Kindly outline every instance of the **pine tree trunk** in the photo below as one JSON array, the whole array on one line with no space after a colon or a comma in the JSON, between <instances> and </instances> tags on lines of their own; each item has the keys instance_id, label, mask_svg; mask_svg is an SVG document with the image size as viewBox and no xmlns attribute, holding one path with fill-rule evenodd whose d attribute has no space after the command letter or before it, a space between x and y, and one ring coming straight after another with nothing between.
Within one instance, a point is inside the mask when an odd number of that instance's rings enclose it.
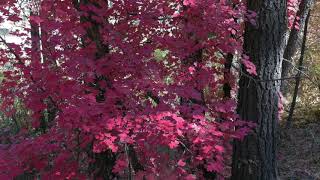
<instances>
[{"instance_id":1,"label":"pine tree trunk","mask_svg":"<svg viewBox=\"0 0 320 180\"><path fill-rule=\"evenodd\" d=\"M287 27L286 12L286 0L247 0L247 8L258 13L257 22L256 26L247 23L244 38L244 50L250 57L255 66L256 64L258 76L254 77L242 76L239 83L238 112L240 116L243 120L254 122L258 125L255 130L242 141L235 142L234 147L232 170L232 180L273 180L278 179L276 156L276 144L278 113L278 104L280 85L280 81L270 81L270 79L279 79L281 76L281 66L285 43L285 35Z\"/></svg>"}]
</instances>

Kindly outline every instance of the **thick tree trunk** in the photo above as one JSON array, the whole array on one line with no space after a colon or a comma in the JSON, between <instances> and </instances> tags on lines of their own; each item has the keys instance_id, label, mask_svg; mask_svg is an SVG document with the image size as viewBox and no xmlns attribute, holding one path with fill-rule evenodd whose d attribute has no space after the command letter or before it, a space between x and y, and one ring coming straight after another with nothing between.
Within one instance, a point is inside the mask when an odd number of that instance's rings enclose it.
<instances>
[{"instance_id":1,"label":"thick tree trunk","mask_svg":"<svg viewBox=\"0 0 320 180\"><path fill-rule=\"evenodd\" d=\"M282 71L281 78L286 78L288 75L293 66L294 62L293 60L295 55L297 54L297 52L301 46L302 36L304 28L306 24L307 15L311 8L314 3L314 0L302 0L299 6L299 10L298 10L294 24L297 23L299 24L299 29L297 29L293 27L290 33L286 48L285 49L284 55L283 57L284 59L282 63ZM281 91L285 97L288 92L288 82L284 80L281 84ZM300 19L299 21L297 17L301 18Z\"/></svg>"},{"instance_id":2,"label":"thick tree trunk","mask_svg":"<svg viewBox=\"0 0 320 180\"><path fill-rule=\"evenodd\" d=\"M278 115L278 95L280 88L280 81L270 81L270 79L279 79L281 76L281 66L285 43L285 35L287 27L286 14L286 0L247 0L247 8L258 13L257 22L257 26L246 24L244 39L244 50L250 57L253 63L257 66L258 77L241 76L239 84L238 111L241 118L247 121L255 122L257 126L251 134L247 136L244 140L235 142L234 147L232 170L232 180L273 180L278 179L276 156L276 143Z\"/></svg>"}]
</instances>

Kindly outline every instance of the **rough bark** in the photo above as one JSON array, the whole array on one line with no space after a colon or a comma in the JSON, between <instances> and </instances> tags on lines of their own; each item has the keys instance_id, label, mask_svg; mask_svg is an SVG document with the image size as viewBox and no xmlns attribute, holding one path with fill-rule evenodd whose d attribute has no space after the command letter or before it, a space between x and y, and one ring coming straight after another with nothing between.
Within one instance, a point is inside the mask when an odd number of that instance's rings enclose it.
<instances>
[{"instance_id":1,"label":"rough bark","mask_svg":"<svg viewBox=\"0 0 320 180\"><path fill-rule=\"evenodd\" d=\"M285 48L282 65L282 71L281 78L285 78L289 76L288 75L293 66L294 62L294 58L297 53L297 52L301 46L302 36L304 28L306 24L307 15L311 8L314 3L314 0L302 0L299 6L299 9L296 15L296 20L295 18L294 24L298 23L299 25L299 29L297 29L293 27L290 33L286 48ZM283 81L281 85L281 91L284 95L285 97L288 92L288 83L287 81ZM299 21L297 17L301 18L300 19Z\"/></svg>"},{"instance_id":2,"label":"rough bark","mask_svg":"<svg viewBox=\"0 0 320 180\"><path fill-rule=\"evenodd\" d=\"M234 144L234 149L232 167L232 180L273 180L278 179L277 165L276 160L276 144L278 113L278 95L280 88L280 81L263 81L266 79L279 79L281 75L281 66L284 49L287 25L286 14L286 0L247 0L247 8L258 13L257 22L257 26L247 23L244 36L244 50L250 57L255 66L256 64L258 76L254 77L242 76L239 83L238 106L238 113L243 120L254 122L258 125L251 134L245 137L243 141L236 141Z\"/></svg>"}]
</instances>

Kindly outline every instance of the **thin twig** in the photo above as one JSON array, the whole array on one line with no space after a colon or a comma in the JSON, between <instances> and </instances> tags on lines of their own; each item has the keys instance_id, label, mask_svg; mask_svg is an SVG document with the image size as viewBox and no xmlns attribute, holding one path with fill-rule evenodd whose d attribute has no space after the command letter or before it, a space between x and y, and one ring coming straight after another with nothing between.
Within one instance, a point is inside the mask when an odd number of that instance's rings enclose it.
<instances>
[{"instance_id":1,"label":"thin twig","mask_svg":"<svg viewBox=\"0 0 320 180\"><path fill-rule=\"evenodd\" d=\"M232 67L240 72L240 75L243 75L257 83L257 82L261 82L276 81L280 81L294 79L297 77L295 76L288 77L273 79L257 79L253 77L254 76L248 74L242 70L243 69L237 67L233 64L232 63ZM301 76L301 78L305 78L305 76Z\"/></svg>"},{"instance_id":2,"label":"thin twig","mask_svg":"<svg viewBox=\"0 0 320 180\"><path fill-rule=\"evenodd\" d=\"M299 70L299 67L296 67L292 62L287 59L283 58L284 61L289 62L292 67L299 73L303 74L305 77L306 78L312 83L315 85L319 86L319 84L313 80L312 79L310 76L303 71L302 70L302 66Z\"/></svg>"}]
</instances>

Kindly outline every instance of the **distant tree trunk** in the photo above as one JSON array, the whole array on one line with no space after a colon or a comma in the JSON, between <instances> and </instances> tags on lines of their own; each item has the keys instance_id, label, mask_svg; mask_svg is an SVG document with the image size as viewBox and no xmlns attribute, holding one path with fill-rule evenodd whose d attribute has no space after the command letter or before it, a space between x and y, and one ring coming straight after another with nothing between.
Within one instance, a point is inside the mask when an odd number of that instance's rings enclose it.
<instances>
[{"instance_id":1,"label":"distant tree trunk","mask_svg":"<svg viewBox=\"0 0 320 180\"><path fill-rule=\"evenodd\" d=\"M229 78L230 76L232 63L233 57L233 55L229 53L228 55L227 53L226 62L224 64L224 77L225 83L223 85L224 98L231 98L231 91L232 89L230 83L230 78Z\"/></svg>"},{"instance_id":2,"label":"distant tree trunk","mask_svg":"<svg viewBox=\"0 0 320 180\"><path fill-rule=\"evenodd\" d=\"M41 36L41 27L40 23L34 22L35 21L30 21L31 31L31 41L32 59L36 60L34 59L40 60L41 63L45 62L44 61L43 50ZM31 3L30 12L30 16L39 16L40 14L40 4L41 4L40 0L35 0Z\"/></svg>"},{"instance_id":3,"label":"distant tree trunk","mask_svg":"<svg viewBox=\"0 0 320 180\"><path fill-rule=\"evenodd\" d=\"M280 81L270 81L270 79L279 79L281 76L281 66L285 43L287 25L286 14L286 0L247 0L247 9L257 12L257 26L247 23L244 36L244 50L250 57L253 63L256 65L258 76L254 77L242 76L239 83L238 106L238 112L242 120L254 122L258 125L251 134L245 137L243 141L235 141L232 166L232 180L273 180L278 179L277 165L276 160L276 144L278 113L278 104L280 85Z\"/></svg>"},{"instance_id":4,"label":"distant tree trunk","mask_svg":"<svg viewBox=\"0 0 320 180\"><path fill-rule=\"evenodd\" d=\"M302 67L304 59L304 55L305 51L307 38L308 24L310 16L310 10L309 8L306 20L306 24L304 30L303 36L303 40L301 49L301 53L298 65L298 72L296 76L296 80L294 92L291 105L287 122L286 126L289 127L290 127L292 122L292 118L294 111L296 103L296 99L298 94L299 87L301 79L301 75Z\"/></svg>"},{"instance_id":5,"label":"distant tree trunk","mask_svg":"<svg viewBox=\"0 0 320 180\"><path fill-rule=\"evenodd\" d=\"M282 63L282 71L281 78L283 78L287 77L289 73L292 68L294 63L293 59L297 52L301 46L302 36L304 28L306 24L307 15L309 11L314 3L314 0L302 0L299 6L299 9L296 15L296 17L294 21L294 24L298 23L299 25L299 29L294 28L294 25L290 33L286 48L285 49L284 55L283 57L284 59ZM282 92L284 96L286 96L288 92L288 85L287 81L283 81L281 84L281 92ZM298 18L299 16L300 20Z\"/></svg>"},{"instance_id":6,"label":"distant tree trunk","mask_svg":"<svg viewBox=\"0 0 320 180\"><path fill-rule=\"evenodd\" d=\"M36 23L37 22L30 21L31 31L31 52L32 50L31 58L36 61L39 60L41 64L42 63L44 62L44 58L42 50L41 35L41 29L40 24ZM46 113L53 119L51 119L52 121L55 117L57 109L50 103L50 105L48 105L47 112L43 111L41 116L40 119L40 127L38 130L42 133L46 133L46 132L48 128L48 123L49 121L47 117ZM34 7L30 9L30 16L35 16L39 15L39 10L40 12L38 5L36 5L40 2L35 2ZM50 111L53 110L54 108L54 111Z\"/></svg>"},{"instance_id":7,"label":"distant tree trunk","mask_svg":"<svg viewBox=\"0 0 320 180\"><path fill-rule=\"evenodd\" d=\"M30 22L31 28L31 34L32 46L31 44L32 52L32 59L40 59L41 55L40 57L40 34L38 25L34 22ZM32 12L31 13L30 15L32 16L36 13Z\"/></svg>"}]
</instances>

